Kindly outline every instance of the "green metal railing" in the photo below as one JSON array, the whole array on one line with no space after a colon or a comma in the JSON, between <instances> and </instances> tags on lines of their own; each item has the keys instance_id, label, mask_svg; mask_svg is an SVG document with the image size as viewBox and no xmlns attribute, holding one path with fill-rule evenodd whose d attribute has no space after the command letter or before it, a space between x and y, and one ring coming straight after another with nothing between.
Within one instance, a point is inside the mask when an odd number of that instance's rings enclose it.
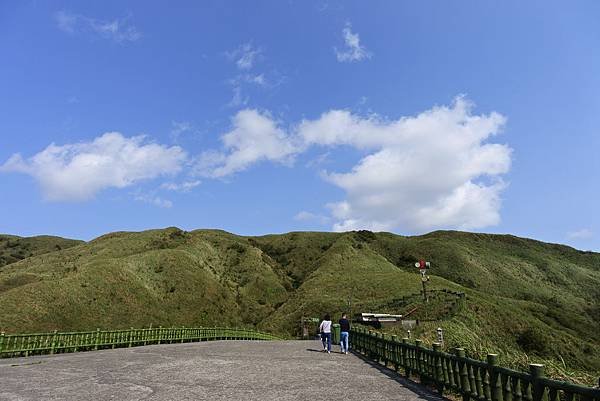
<instances>
[{"instance_id":1,"label":"green metal railing","mask_svg":"<svg viewBox=\"0 0 600 401\"><path fill-rule=\"evenodd\" d=\"M278 340L279 338L270 334L241 328L196 328L176 327L168 328L158 327L154 328L119 330L101 330L81 332L59 332L32 334L20 334L8 335L0 332L0 357L13 357L71 352L98 350L100 349L130 347L154 344L176 343L221 340Z\"/></svg>"},{"instance_id":2,"label":"green metal railing","mask_svg":"<svg viewBox=\"0 0 600 401\"><path fill-rule=\"evenodd\" d=\"M419 377L421 383L434 385L441 395L446 390L454 391L462 395L463 401L475 400L480 401L600 401L600 389L592 388L545 378L543 365L530 364L530 373L520 372L497 366L497 354L488 354L486 362L465 357L465 350L457 347L454 354L442 352L440 343L433 343L433 349L424 348L420 340L415 340L414 344L409 343L409 339L405 338L399 341L397 337L373 332L364 328L358 328L351 331L352 348L368 358L392 367L397 371L404 370L404 374L408 377L415 375Z\"/></svg>"}]
</instances>

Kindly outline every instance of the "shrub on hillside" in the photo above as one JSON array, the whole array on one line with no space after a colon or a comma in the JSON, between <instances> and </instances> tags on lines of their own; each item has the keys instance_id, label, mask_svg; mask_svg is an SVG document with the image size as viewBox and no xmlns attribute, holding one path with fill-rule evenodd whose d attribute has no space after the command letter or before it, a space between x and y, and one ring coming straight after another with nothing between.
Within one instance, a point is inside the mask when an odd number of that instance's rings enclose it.
<instances>
[{"instance_id":1,"label":"shrub on hillside","mask_svg":"<svg viewBox=\"0 0 600 401\"><path fill-rule=\"evenodd\" d=\"M354 233L354 237L358 240L360 241L371 242L377 239L376 235L372 232L368 230L359 230Z\"/></svg>"},{"instance_id":2,"label":"shrub on hillside","mask_svg":"<svg viewBox=\"0 0 600 401\"><path fill-rule=\"evenodd\" d=\"M541 356L544 355L549 355L551 352L548 335L538 328L536 327L529 327L518 333L516 341L523 351L527 353L533 353Z\"/></svg>"}]
</instances>

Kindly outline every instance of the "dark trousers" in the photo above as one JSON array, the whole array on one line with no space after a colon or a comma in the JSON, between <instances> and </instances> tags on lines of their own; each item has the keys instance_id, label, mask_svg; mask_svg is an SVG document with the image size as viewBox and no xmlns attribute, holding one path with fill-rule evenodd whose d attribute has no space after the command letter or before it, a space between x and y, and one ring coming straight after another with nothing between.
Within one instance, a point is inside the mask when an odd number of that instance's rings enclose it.
<instances>
[{"instance_id":1,"label":"dark trousers","mask_svg":"<svg viewBox=\"0 0 600 401\"><path fill-rule=\"evenodd\" d=\"M321 338L323 345L323 349L327 348L328 351L331 351L331 333L321 333Z\"/></svg>"}]
</instances>

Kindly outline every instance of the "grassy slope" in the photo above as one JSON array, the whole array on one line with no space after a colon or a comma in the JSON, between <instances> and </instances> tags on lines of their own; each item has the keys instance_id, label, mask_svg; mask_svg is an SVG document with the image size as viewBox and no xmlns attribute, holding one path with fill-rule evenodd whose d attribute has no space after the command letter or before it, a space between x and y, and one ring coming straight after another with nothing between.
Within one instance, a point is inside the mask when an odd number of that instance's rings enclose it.
<instances>
[{"instance_id":1,"label":"grassy slope","mask_svg":"<svg viewBox=\"0 0 600 401\"><path fill-rule=\"evenodd\" d=\"M51 236L20 237L16 236L0 234L0 267L10 264L29 257L68 248L82 243L82 241L67 239Z\"/></svg>"},{"instance_id":2,"label":"grassy slope","mask_svg":"<svg viewBox=\"0 0 600 401\"><path fill-rule=\"evenodd\" d=\"M565 361L566 368L598 374L600 370L600 342L594 334L600 329L600 254L577 251L571 248L508 236L447 232L437 232L417 237L404 237L386 233L355 232L349 233L294 233L256 237L242 237L215 230L182 231L171 228L138 233L113 233L70 248L32 256L0 268L0 329L10 332L130 327L151 325L251 325L281 333L294 334L301 316L321 316L325 311L336 315L345 310L375 310L399 297L420 291L420 281L413 262L424 257L432 262L431 288L448 288L468 292L467 308L440 323L424 325L417 331L430 342L438 324L445 329L447 346L463 345L475 356L498 350L508 364L525 363L531 355L558 365Z\"/></svg>"},{"instance_id":3,"label":"grassy slope","mask_svg":"<svg viewBox=\"0 0 600 401\"><path fill-rule=\"evenodd\" d=\"M374 246L389 259L404 261L422 254L434 263L432 272L477 291L479 295L493 295L500 303L513 300L526 301L518 303L521 313L530 315L552 327L591 341L597 340L596 333L600 326L600 254L579 251L565 246L506 236L452 232L436 232L425 236L412 238L407 246L401 247L395 246L394 238L388 235L382 235L383 241L379 241Z\"/></svg>"},{"instance_id":4,"label":"grassy slope","mask_svg":"<svg viewBox=\"0 0 600 401\"><path fill-rule=\"evenodd\" d=\"M89 243L58 252L33 257L4 267L0 274L0 309L4 311L0 317L0 327L7 331L42 331L56 329L91 329L97 327L116 328L154 324L170 325L213 324L231 325L254 322L265 317L287 292L280 279L262 259L260 251L247 245L247 241L225 233L207 232L185 233L177 229L149 231L137 234L123 233L108 234ZM29 277L28 284L19 286L24 277Z\"/></svg>"}]
</instances>

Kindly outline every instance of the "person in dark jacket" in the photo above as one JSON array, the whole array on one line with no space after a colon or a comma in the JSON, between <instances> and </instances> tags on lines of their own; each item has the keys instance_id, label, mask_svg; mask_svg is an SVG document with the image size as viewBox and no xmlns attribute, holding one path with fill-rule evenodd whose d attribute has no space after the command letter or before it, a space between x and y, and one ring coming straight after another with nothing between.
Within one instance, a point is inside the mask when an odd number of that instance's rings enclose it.
<instances>
[{"instance_id":1,"label":"person in dark jacket","mask_svg":"<svg viewBox=\"0 0 600 401\"><path fill-rule=\"evenodd\" d=\"M340 329L340 345L342 353L347 354L349 349L349 339L350 323L347 318L347 315L344 313L339 321Z\"/></svg>"}]
</instances>

